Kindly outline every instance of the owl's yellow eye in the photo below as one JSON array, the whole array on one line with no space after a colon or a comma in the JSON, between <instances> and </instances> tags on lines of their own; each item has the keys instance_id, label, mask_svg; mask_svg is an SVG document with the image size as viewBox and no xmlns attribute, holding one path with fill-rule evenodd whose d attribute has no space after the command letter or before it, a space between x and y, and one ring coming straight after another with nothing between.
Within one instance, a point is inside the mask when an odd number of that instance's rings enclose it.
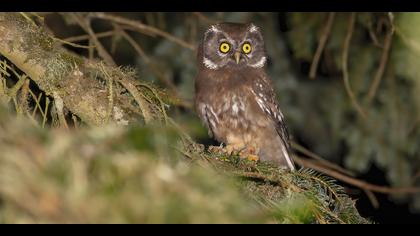
<instances>
[{"instance_id":1,"label":"owl's yellow eye","mask_svg":"<svg viewBox=\"0 0 420 236\"><path fill-rule=\"evenodd\" d=\"M243 52L246 54L250 53L251 51L251 45L248 43L244 43L242 47Z\"/></svg>"},{"instance_id":2,"label":"owl's yellow eye","mask_svg":"<svg viewBox=\"0 0 420 236\"><path fill-rule=\"evenodd\" d=\"M224 42L220 44L220 49L219 47L220 52L225 53L229 52L230 48L230 45L228 43Z\"/></svg>"}]
</instances>

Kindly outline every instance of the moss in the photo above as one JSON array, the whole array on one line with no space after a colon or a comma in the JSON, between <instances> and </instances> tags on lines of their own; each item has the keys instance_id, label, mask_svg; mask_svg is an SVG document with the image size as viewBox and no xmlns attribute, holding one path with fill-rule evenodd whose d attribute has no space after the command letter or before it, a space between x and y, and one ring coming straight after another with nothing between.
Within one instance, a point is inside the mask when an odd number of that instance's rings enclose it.
<instances>
[{"instance_id":1,"label":"moss","mask_svg":"<svg viewBox=\"0 0 420 236\"><path fill-rule=\"evenodd\" d=\"M51 223L274 223L368 223L357 212L348 197L337 193L341 190L331 180L307 171L291 172L279 170L270 164L243 161L236 157L219 156L205 152L201 146L194 143L175 128L159 126L149 126L143 127L136 125L128 127L109 125L62 132L57 130L42 129L29 122L25 118L21 119L0 107L0 188L0 220L5 223L23 222L30 223L46 222Z\"/></svg>"},{"instance_id":2,"label":"moss","mask_svg":"<svg viewBox=\"0 0 420 236\"><path fill-rule=\"evenodd\" d=\"M59 52L58 54L58 58L64 61L65 63L79 67L80 67L84 64L84 60L79 56L73 55L67 52Z\"/></svg>"}]
</instances>

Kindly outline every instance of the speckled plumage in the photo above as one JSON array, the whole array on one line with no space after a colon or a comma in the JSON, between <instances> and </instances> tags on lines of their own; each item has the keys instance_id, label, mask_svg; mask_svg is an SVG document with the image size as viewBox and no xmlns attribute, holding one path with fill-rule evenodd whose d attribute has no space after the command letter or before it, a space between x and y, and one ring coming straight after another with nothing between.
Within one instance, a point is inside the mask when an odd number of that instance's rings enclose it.
<instances>
[{"instance_id":1,"label":"speckled plumage","mask_svg":"<svg viewBox=\"0 0 420 236\"><path fill-rule=\"evenodd\" d=\"M263 37L258 28L252 24L221 23L209 27L198 50L198 65L199 69L195 85L196 89L195 104L197 113L208 129L210 135L216 139L239 150L246 147L254 146L261 160L275 162L281 166L294 170L294 164L289 155L288 135L283 116L277 103L274 89L271 81L265 72L266 56ZM231 49L228 53L219 52L219 45L224 42L230 43ZM249 43L252 47L251 53L244 53L242 47L244 43ZM235 52L241 52L240 60L235 60Z\"/></svg>"}]
</instances>

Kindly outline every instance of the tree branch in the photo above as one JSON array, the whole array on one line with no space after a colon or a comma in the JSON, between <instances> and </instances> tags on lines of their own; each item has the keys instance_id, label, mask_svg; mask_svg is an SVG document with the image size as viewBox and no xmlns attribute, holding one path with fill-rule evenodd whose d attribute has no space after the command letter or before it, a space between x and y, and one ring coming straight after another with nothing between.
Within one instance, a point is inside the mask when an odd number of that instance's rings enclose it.
<instances>
[{"instance_id":1,"label":"tree branch","mask_svg":"<svg viewBox=\"0 0 420 236\"><path fill-rule=\"evenodd\" d=\"M183 47L187 48L191 50L195 50L195 46L185 41L166 32L151 26L141 23L143 22L127 19L123 17L115 16L104 13L90 13L90 15L89 16L100 19L103 19L120 24L132 26L135 29L139 30L140 32L143 31L155 34L165 38Z\"/></svg>"},{"instance_id":2,"label":"tree branch","mask_svg":"<svg viewBox=\"0 0 420 236\"><path fill-rule=\"evenodd\" d=\"M380 83L383 76L388 59L389 58L390 50L392 44L392 40L394 32L392 28L386 35L384 41L384 45L381 57L379 66L376 72L375 76L371 85L369 89L367 97L369 102L371 102L375 96Z\"/></svg>"},{"instance_id":3,"label":"tree branch","mask_svg":"<svg viewBox=\"0 0 420 236\"><path fill-rule=\"evenodd\" d=\"M9 60L27 75L48 96L53 96L54 92L63 100L64 106L83 121L91 125L100 125L104 124L106 119L109 103L107 91L108 89L97 76L102 74L100 67L100 63L77 56L67 51L56 42L44 29L29 22L19 14L15 13L0 13L0 54ZM119 111L116 115L113 114L110 118L113 122L126 124L130 121L138 120L139 117L123 104L132 104L133 98L124 94L114 94L114 107L113 111ZM128 77L132 75L121 72L120 77ZM126 78L113 78L123 80Z\"/></svg>"},{"instance_id":4,"label":"tree branch","mask_svg":"<svg viewBox=\"0 0 420 236\"><path fill-rule=\"evenodd\" d=\"M349 80L348 63L348 54L351 40L354 28L356 18L356 14L355 13L351 13L349 20L347 33L345 39L343 49L342 58L342 62L343 78L346 91L352 102L352 103L356 110L363 119L367 118L366 114L359 103L358 102L352 90L351 89Z\"/></svg>"},{"instance_id":5,"label":"tree branch","mask_svg":"<svg viewBox=\"0 0 420 236\"><path fill-rule=\"evenodd\" d=\"M311 65L310 69L309 78L314 79L315 79L318 66L321 56L326 44L329 37L336 13L332 12L328 14L327 24L326 22L326 24L321 35L318 46Z\"/></svg>"},{"instance_id":6,"label":"tree branch","mask_svg":"<svg viewBox=\"0 0 420 236\"><path fill-rule=\"evenodd\" d=\"M312 161L302 158L295 156L294 155L296 163L307 168L311 168L315 170L337 179L341 181L357 187L361 189L370 191L375 192L387 194L406 193L420 193L420 188L414 187L409 187L395 188L384 186L375 185L352 177L347 176L338 172L321 166L316 164Z\"/></svg>"}]
</instances>

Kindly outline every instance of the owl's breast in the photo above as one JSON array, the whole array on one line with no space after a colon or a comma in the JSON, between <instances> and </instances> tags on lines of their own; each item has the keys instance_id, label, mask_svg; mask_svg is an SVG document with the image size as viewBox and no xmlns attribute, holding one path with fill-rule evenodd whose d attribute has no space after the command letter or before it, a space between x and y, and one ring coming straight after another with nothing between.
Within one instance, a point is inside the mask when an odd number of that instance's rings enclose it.
<instances>
[{"instance_id":1,"label":"owl's breast","mask_svg":"<svg viewBox=\"0 0 420 236\"><path fill-rule=\"evenodd\" d=\"M248 94L242 89L233 89L228 91L221 89L212 93L207 93L206 98L198 100L197 108L200 116L209 129L209 133L221 142L227 142L227 137L232 135L237 136L242 136L249 133L253 130L257 129L258 125L256 122L260 119L256 119L259 115L255 108L256 105Z\"/></svg>"}]
</instances>

